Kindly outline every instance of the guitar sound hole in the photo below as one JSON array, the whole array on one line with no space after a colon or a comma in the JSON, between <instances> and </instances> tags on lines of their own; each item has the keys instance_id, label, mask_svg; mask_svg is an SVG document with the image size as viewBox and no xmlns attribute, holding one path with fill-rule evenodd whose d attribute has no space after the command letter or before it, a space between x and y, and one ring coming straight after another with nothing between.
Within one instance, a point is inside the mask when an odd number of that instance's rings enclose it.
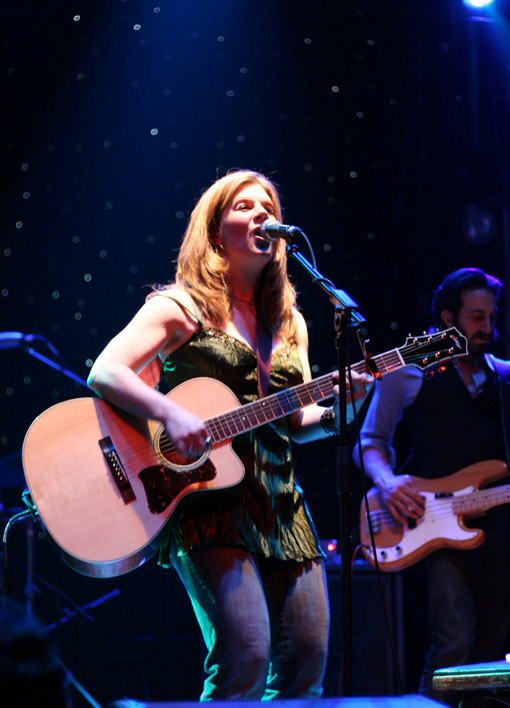
<instances>
[{"instance_id":1,"label":"guitar sound hole","mask_svg":"<svg viewBox=\"0 0 510 708\"><path fill-rule=\"evenodd\" d=\"M197 462L197 459L187 455L186 456L181 454L176 450L171 451L164 454L165 461L166 459L170 466L180 467L192 464ZM175 469L176 473L183 472L183 470Z\"/></svg>"},{"instance_id":2,"label":"guitar sound hole","mask_svg":"<svg viewBox=\"0 0 510 708\"><path fill-rule=\"evenodd\" d=\"M199 458L181 454L175 447L174 443L169 438L161 427L158 431L153 442L156 451L161 461L171 469L178 473L183 473L189 470L181 468L193 468L196 466L200 466L206 462L209 454L205 453Z\"/></svg>"}]
</instances>

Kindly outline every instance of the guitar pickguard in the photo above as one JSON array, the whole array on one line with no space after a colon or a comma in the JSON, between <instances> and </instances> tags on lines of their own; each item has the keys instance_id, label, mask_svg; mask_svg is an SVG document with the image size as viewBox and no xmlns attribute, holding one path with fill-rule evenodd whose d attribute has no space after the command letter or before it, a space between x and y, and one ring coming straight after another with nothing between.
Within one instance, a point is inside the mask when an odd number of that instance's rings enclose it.
<instances>
[{"instance_id":1,"label":"guitar pickguard","mask_svg":"<svg viewBox=\"0 0 510 708\"><path fill-rule=\"evenodd\" d=\"M216 476L216 470L211 460L207 459L205 463L196 469L185 471L176 471L161 465L156 465L143 469L138 476L143 484L147 499L148 507L151 513L156 514L162 513L186 487L201 482L213 480Z\"/></svg>"},{"instance_id":2,"label":"guitar pickguard","mask_svg":"<svg viewBox=\"0 0 510 708\"><path fill-rule=\"evenodd\" d=\"M423 517L417 520L416 524L406 527L401 527L401 538L395 545L387 546L378 546L377 551L377 557L380 564L396 563L401 559L411 556L433 539L457 542L469 541L475 538L479 531L461 527L457 515L452 512L452 502L454 497L471 493L474 488L468 487L446 496L429 492L420 492L425 499L425 513ZM366 547L364 552L372 557L372 547Z\"/></svg>"}]
</instances>

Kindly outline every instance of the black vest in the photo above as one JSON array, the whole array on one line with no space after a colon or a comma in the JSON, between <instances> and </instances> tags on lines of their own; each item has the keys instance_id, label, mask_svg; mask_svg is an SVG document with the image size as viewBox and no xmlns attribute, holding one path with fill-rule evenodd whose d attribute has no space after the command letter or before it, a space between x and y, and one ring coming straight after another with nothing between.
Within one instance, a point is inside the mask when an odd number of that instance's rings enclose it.
<instances>
[{"instance_id":1,"label":"black vest","mask_svg":"<svg viewBox=\"0 0 510 708\"><path fill-rule=\"evenodd\" d=\"M415 401L405 412L404 421L408 429L415 464L412 472L423 478L435 478L449 475L469 465L488 459L507 459L503 429L499 379L497 373L486 367L487 377L483 392L473 400L453 365L448 363L445 370L424 378L422 387Z\"/></svg>"}]
</instances>

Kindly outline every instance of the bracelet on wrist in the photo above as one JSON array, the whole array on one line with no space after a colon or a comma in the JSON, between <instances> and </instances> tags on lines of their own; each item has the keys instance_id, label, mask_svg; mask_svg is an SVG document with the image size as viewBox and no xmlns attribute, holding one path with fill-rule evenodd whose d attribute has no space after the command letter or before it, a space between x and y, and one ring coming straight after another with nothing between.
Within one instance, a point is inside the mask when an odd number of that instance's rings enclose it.
<instances>
[{"instance_id":1,"label":"bracelet on wrist","mask_svg":"<svg viewBox=\"0 0 510 708\"><path fill-rule=\"evenodd\" d=\"M324 411L321 415L320 419L320 423L322 428L327 435L332 436L339 435L340 432L336 424L336 417L334 407L324 408Z\"/></svg>"}]
</instances>

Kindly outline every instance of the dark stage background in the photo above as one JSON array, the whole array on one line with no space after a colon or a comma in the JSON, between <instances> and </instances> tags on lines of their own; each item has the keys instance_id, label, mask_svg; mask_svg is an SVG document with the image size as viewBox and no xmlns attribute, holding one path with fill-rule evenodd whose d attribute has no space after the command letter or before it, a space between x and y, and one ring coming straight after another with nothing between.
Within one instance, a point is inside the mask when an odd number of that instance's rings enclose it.
<instances>
[{"instance_id":1,"label":"dark stage background","mask_svg":"<svg viewBox=\"0 0 510 708\"><path fill-rule=\"evenodd\" d=\"M419 334L429 326L430 293L448 272L462 266L478 265L509 283L501 303L499 355L508 355L510 322L509 132L510 118L510 2L500 0L488 11L469 11L460 0L300 0L222 0L73 2L6 0L2 6L2 144L0 330L37 335L27 347L10 347L0 339L0 455L5 519L19 506L22 477L19 455L25 433L33 419L52 404L89 393L81 384L46 364L37 354L60 363L84 380L96 355L141 305L152 282L168 282L187 218L200 192L230 167L248 167L267 173L281 186L286 222L300 226L312 241L318 269L357 301L368 322L372 354L403 345L407 333ZM296 448L296 464L321 538L337 538L339 526L334 441ZM294 261L289 265L310 330L310 358L315 376L329 370L336 361L332 306ZM420 573L417 569L408 581L414 605L406 609L407 690L414 691L422 647L416 609L421 600ZM60 589L76 586L61 562L48 566L49 583ZM361 494L358 473L353 469L353 527ZM143 568L114 587L142 586ZM52 614L45 604L48 589L34 598L35 611ZM97 587L83 603L102 595L101 581L85 581ZM352 361L362 359L353 335L350 348ZM143 587L135 596L144 605L152 590ZM108 601L109 618L122 601L115 597ZM12 592L23 593L23 584L13 577ZM168 698L197 698L174 691ZM76 616L68 626L82 627ZM16 563L10 573L24 573Z\"/></svg>"}]
</instances>

